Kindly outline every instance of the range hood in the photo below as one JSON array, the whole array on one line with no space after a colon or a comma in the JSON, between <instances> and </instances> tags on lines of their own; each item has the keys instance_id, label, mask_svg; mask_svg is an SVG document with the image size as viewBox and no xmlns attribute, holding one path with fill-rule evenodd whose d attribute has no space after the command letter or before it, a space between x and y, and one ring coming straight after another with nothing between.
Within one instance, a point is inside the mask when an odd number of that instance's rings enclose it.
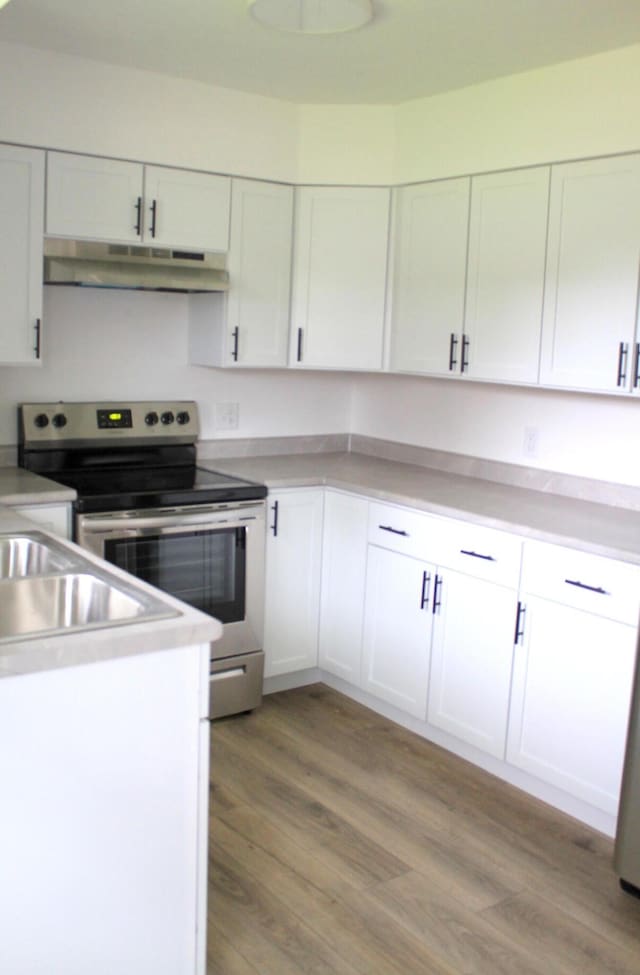
<instances>
[{"instance_id":1,"label":"range hood","mask_svg":"<svg viewBox=\"0 0 640 975\"><path fill-rule=\"evenodd\" d=\"M228 273L225 269L226 254L174 249L161 247L72 240L56 238L44 238L44 284L124 289L182 292L217 292L228 290Z\"/></svg>"}]
</instances>

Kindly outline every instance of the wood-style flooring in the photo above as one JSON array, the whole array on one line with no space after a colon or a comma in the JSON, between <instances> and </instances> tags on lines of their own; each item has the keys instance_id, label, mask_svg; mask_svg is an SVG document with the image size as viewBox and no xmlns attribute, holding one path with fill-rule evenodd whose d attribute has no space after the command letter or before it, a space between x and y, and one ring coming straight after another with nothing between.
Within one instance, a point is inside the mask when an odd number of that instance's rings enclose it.
<instances>
[{"instance_id":1,"label":"wood-style flooring","mask_svg":"<svg viewBox=\"0 0 640 975\"><path fill-rule=\"evenodd\" d=\"M640 975L640 902L620 891L612 866L612 841L320 684L268 696L258 711L212 724L208 975L530 975Z\"/></svg>"}]
</instances>

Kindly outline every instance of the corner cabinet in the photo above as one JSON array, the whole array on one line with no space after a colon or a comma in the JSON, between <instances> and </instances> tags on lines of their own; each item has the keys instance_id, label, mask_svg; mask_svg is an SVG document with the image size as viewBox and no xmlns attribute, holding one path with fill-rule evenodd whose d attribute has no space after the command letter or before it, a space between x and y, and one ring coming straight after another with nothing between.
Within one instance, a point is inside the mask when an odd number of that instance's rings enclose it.
<instances>
[{"instance_id":1,"label":"corner cabinet","mask_svg":"<svg viewBox=\"0 0 640 975\"><path fill-rule=\"evenodd\" d=\"M8 364L38 364L41 354L42 282L45 154L41 151L0 145L0 213L2 217L2 233L0 237L0 362Z\"/></svg>"},{"instance_id":2,"label":"corner cabinet","mask_svg":"<svg viewBox=\"0 0 640 975\"><path fill-rule=\"evenodd\" d=\"M291 326L290 365L306 368L332 368L350 370L380 370L383 364L383 354L390 199L390 191L385 188L301 187L296 192Z\"/></svg>"},{"instance_id":3,"label":"corner cabinet","mask_svg":"<svg viewBox=\"0 0 640 975\"><path fill-rule=\"evenodd\" d=\"M270 515L267 531L264 640L265 664L265 677L272 677L317 666L322 544L323 490L302 488L269 493L267 504Z\"/></svg>"},{"instance_id":4,"label":"corner cabinet","mask_svg":"<svg viewBox=\"0 0 640 975\"><path fill-rule=\"evenodd\" d=\"M130 243L143 243L208 251L226 251L228 247L231 181L229 177L118 160L49 151L47 155L47 194L46 235Z\"/></svg>"},{"instance_id":5,"label":"corner cabinet","mask_svg":"<svg viewBox=\"0 0 640 975\"><path fill-rule=\"evenodd\" d=\"M293 219L293 186L233 178L230 239L227 266L229 273L229 291L222 295L190 295L189 300L189 334L190 360L193 364L220 367L283 367L287 366L288 350Z\"/></svg>"},{"instance_id":6,"label":"corner cabinet","mask_svg":"<svg viewBox=\"0 0 640 975\"><path fill-rule=\"evenodd\" d=\"M638 275L640 264L640 154L621 156L552 166L547 267L540 380L548 386L610 392L625 392L640 385L638 349L635 343L638 302Z\"/></svg>"}]
</instances>

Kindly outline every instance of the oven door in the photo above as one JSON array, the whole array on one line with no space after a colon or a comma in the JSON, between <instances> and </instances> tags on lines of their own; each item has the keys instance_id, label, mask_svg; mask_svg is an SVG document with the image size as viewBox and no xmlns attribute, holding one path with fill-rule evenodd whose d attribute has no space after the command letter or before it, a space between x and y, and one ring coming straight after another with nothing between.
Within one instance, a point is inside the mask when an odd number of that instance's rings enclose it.
<instances>
[{"instance_id":1,"label":"oven door","mask_svg":"<svg viewBox=\"0 0 640 975\"><path fill-rule=\"evenodd\" d=\"M212 658L216 659L262 649L263 633L265 516L265 502L246 502L230 506L218 505L78 515L76 521L76 540L81 546L139 578L204 612L219 619L224 625L222 638L212 645Z\"/></svg>"}]
</instances>

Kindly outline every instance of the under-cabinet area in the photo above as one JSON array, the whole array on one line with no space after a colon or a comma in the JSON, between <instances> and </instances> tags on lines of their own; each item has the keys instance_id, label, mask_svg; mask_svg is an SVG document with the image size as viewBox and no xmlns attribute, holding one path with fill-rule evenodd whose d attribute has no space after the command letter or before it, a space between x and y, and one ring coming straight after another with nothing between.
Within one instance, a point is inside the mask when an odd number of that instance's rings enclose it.
<instances>
[{"instance_id":1,"label":"under-cabinet area","mask_svg":"<svg viewBox=\"0 0 640 975\"><path fill-rule=\"evenodd\" d=\"M278 488L269 495L271 530L268 540L265 645L267 688L272 690L319 678L415 731L610 834L615 830L634 668L640 601L640 566L466 520L439 515L334 488Z\"/></svg>"}]
</instances>

